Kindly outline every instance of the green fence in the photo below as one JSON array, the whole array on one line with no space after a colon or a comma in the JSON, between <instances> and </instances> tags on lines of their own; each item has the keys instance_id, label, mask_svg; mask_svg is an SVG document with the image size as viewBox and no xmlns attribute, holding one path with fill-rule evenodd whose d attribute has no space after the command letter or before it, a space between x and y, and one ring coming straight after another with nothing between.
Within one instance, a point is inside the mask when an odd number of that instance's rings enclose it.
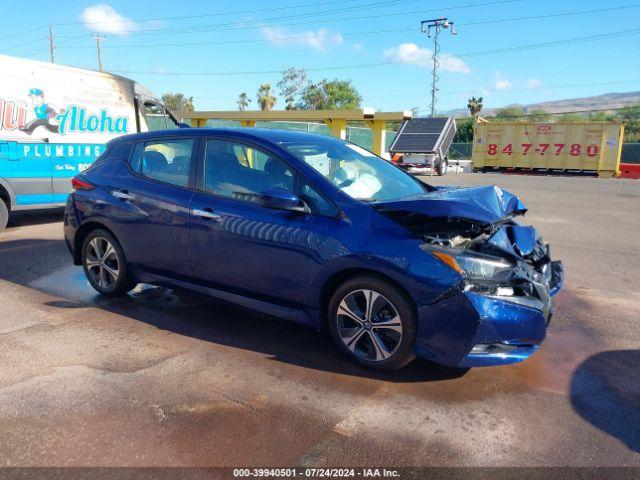
<instances>
[{"instance_id":1,"label":"green fence","mask_svg":"<svg viewBox=\"0 0 640 480\"><path fill-rule=\"evenodd\" d=\"M624 143L623 146L621 156L621 163L627 163L640 164L640 143Z\"/></svg>"}]
</instances>

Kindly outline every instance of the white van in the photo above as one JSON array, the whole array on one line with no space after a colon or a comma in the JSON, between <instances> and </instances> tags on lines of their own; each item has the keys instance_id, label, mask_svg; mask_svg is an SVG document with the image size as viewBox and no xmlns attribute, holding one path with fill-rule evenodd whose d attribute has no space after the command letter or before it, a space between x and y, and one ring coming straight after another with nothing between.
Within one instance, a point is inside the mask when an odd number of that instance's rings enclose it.
<instances>
[{"instance_id":1,"label":"white van","mask_svg":"<svg viewBox=\"0 0 640 480\"><path fill-rule=\"evenodd\" d=\"M107 73L0 55L0 231L5 227L11 212L64 206L70 187L70 179L87 167L103 152L108 141L123 134L152 130L175 128L179 125L174 118L148 89L130 79Z\"/></svg>"}]
</instances>

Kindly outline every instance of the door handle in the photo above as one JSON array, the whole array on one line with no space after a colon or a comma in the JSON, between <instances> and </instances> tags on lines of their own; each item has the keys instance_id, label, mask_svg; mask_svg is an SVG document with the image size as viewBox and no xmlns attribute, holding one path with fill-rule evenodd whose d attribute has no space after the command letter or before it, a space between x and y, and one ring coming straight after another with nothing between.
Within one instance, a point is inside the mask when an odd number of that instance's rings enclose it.
<instances>
[{"instance_id":1,"label":"door handle","mask_svg":"<svg viewBox=\"0 0 640 480\"><path fill-rule=\"evenodd\" d=\"M129 193L125 190L119 191L115 191L115 190L111 192L114 197L123 200L134 200L135 196Z\"/></svg>"},{"instance_id":2,"label":"door handle","mask_svg":"<svg viewBox=\"0 0 640 480\"><path fill-rule=\"evenodd\" d=\"M192 209L191 212L192 215L198 217L209 220L221 221L222 217L219 215L213 212L213 210L209 208L206 208L202 209Z\"/></svg>"}]
</instances>

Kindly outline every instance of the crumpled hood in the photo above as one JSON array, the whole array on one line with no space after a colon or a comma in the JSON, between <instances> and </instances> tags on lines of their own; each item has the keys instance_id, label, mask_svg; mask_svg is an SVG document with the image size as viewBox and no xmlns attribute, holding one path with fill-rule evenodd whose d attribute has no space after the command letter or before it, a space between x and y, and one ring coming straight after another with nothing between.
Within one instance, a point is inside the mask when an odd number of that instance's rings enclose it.
<instances>
[{"instance_id":1,"label":"crumpled hood","mask_svg":"<svg viewBox=\"0 0 640 480\"><path fill-rule=\"evenodd\" d=\"M518 197L496 186L464 187L442 186L429 193L409 199L390 202L376 203L376 207L386 210L396 210L422 214L434 218L446 217L451 218L462 218L489 223L499 222L510 216L523 214L528 210Z\"/></svg>"}]
</instances>

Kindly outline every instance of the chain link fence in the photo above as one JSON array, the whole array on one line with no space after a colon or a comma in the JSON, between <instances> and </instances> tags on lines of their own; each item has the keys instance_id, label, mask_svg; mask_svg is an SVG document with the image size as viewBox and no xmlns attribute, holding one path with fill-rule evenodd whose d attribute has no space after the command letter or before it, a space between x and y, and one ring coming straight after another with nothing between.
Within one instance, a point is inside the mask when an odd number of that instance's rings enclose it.
<instances>
[{"instance_id":1,"label":"chain link fence","mask_svg":"<svg viewBox=\"0 0 640 480\"><path fill-rule=\"evenodd\" d=\"M307 132L325 135L330 135L330 130L324 123L302 122L270 121L256 122L256 127L265 128L291 130ZM368 128L363 127L349 126L347 129L347 140L369 150L372 149L373 140L372 131ZM449 160L471 160L473 143L452 143L448 153ZM622 148L621 163L629 163L640 164L640 143L624 143ZM240 127L240 121L222 120L217 120L211 119L207 121L207 127ZM392 130L388 130L386 136L386 141L387 151L395 138L397 132L392 129L397 126L391 125Z\"/></svg>"},{"instance_id":2,"label":"chain link fence","mask_svg":"<svg viewBox=\"0 0 640 480\"><path fill-rule=\"evenodd\" d=\"M640 164L640 143L624 143L623 145L621 157L621 163Z\"/></svg>"}]
</instances>

